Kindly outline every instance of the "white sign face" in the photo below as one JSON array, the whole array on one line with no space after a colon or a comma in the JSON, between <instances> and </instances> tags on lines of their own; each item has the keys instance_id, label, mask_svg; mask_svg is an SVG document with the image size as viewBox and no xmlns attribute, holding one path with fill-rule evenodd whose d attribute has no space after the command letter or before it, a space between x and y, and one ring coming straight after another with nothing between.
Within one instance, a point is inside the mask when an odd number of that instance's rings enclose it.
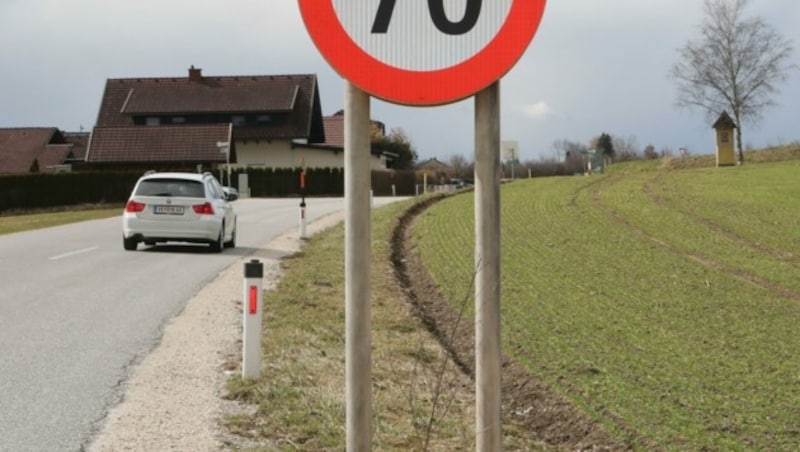
<instances>
[{"instance_id":1,"label":"white sign face","mask_svg":"<svg viewBox=\"0 0 800 452\"><path fill-rule=\"evenodd\" d=\"M331 65L341 76L371 95L392 102L411 105L439 105L457 101L476 93L500 79L521 57L537 30L545 8L545 0L298 0L304 22L314 42Z\"/></svg>"},{"instance_id":2,"label":"white sign face","mask_svg":"<svg viewBox=\"0 0 800 452\"><path fill-rule=\"evenodd\" d=\"M395 3L391 0L333 0L337 16L350 37L363 51L387 65L411 71L435 71L450 67L467 60L484 49L499 32L509 15L513 0L402 0ZM473 5L478 5L479 14L475 17L474 24L469 12ZM444 13L444 17L437 11L438 5L432 8L428 5L441 4ZM382 7L385 11L379 14Z\"/></svg>"}]
</instances>

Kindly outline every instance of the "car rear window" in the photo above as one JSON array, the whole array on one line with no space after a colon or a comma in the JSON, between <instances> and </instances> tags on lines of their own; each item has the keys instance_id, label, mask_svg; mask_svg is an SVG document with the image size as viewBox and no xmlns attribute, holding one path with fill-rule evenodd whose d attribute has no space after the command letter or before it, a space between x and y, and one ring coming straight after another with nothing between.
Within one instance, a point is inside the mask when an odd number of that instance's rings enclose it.
<instances>
[{"instance_id":1,"label":"car rear window","mask_svg":"<svg viewBox=\"0 0 800 452\"><path fill-rule=\"evenodd\" d=\"M205 198L203 182L180 179L148 179L140 182L134 195L141 196L187 197Z\"/></svg>"}]
</instances>

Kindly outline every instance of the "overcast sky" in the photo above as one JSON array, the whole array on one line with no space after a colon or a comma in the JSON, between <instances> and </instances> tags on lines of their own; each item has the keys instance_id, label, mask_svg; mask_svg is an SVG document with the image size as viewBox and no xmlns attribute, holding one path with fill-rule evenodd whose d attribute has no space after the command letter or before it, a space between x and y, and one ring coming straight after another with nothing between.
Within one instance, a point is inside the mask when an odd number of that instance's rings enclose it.
<instances>
[{"instance_id":1,"label":"overcast sky","mask_svg":"<svg viewBox=\"0 0 800 452\"><path fill-rule=\"evenodd\" d=\"M323 59L307 34L295 0L0 0L0 127L54 126L66 131L89 130L94 126L106 78L130 77L182 77L192 64L210 76L316 73L319 81L323 114L329 115L343 107L344 82ZM678 48L695 35L702 18L702 0L549 0L540 28L527 52L501 82L502 140L518 141L522 161L554 156L553 142L559 139L586 142L603 132L636 139L640 149L650 143L658 149L687 147L692 154L713 153L713 134L704 114L675 108L675 83L666 76L670 66L676 61ZM372 103L372 117L385 123L388 128L402 127L411 138L421 159L436 157L444 161L455 154L473 157L473 99L445 106L424 108L399 106L376 100ZM784 144L800 140L800 71L794 71L788 82L780 86L779 105L768 110L760 124L744 124L743 143L757 147ZM748 13L761 15L796 46L800 45L800 3L796 0L754 0ZM795 50L791 61L800 66L800 50Z\"/></svg>"}]
</instances>

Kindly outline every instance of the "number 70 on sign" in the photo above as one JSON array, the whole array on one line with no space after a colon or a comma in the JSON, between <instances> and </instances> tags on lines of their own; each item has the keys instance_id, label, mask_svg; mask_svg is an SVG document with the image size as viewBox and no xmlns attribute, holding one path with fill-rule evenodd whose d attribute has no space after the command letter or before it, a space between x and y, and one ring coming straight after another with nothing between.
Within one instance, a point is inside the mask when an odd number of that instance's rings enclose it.
<instances>
[{"instance_id":1,"label":"number 70 on sign","mask_svg":"<svg viewBox=\"0 0 800 452\"><path fill-rule=\"evenodd\" d=\"M538 29L545 7L545 0L398 0L298 0L302 16L310 36L322 54L339 74L373 96L392 102L410 105L437 105L453 102L472 95L501 78L521 57Z\"/></svg>"},{"instance_id":2,"label":"number 70 on sign","mask_svg":"<svg viewBox=\"0 0 800 452\"><path fill-rule=\"evenodd\" d=\"M466 0L466 9L463 18L459 21L455 22L451 22L445 9L445 0L428 0L428 7L430 11L431 18L435 26L443 33L451 35L459 35L464 34L472 30L476 25L481 13L482 0ZM372 33L386 33L396 4L396 0L381 0L378 9L375 21L372 28Z\"/></svg>"}]
</instances>

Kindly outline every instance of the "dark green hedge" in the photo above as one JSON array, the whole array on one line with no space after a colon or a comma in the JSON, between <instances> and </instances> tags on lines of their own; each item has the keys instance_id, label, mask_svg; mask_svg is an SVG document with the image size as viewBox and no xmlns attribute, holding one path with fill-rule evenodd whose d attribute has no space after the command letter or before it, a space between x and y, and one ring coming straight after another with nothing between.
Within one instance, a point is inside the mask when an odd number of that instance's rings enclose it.
<instances>
[{"instance_id":1,"label":"dark green hedge","mask_svg":"<svg viewBox=\"0 0 800 452\"><path fill-rule=\"evenodd\" d=\"M83 204L106 203L125 203L136 181L143 173L139 171L98 171L55 174L41 174L10 175L0 177L0 211L46 208ZM247 169L249 185L252 197L300 197L300 168L292 169ZM305 196L344 196L344 170L339 168L307 169ZM415 193L415 182L413 171L372 171L372 192L377 196L391 196L393 184L397 196L409 196ZM243 170L232 171L233 185L238 188L238 176Z\"/></svg>"},{"instance_id":2,"label":"dark green hedge","mask_svg":"<svg viewBox=\"0 0 800 452\"><path fill-rule=\"evenodd\" d=\"M127 199L133 186L142 173L138 172L98 172L96 173L77 173L12 175L0 177L0 212L8 210L46 208L88 203L124 203Z\"/></svg>"},{"instance_id":3,"label":"dark green hedge","mask_svg":"<svg viewBox=\"0 0 800 452\"><path fill-rule=\"evenodd\" d=\"M300 179L300 169L247 169L248 181L252 197L278 197L301 196ZM371 175L371 187L375 196L412 196L415 192L415 179L413 171L382 171L374 170ZM344 195L344 170L340 168L330 168L318 169L306 169L305 186L305 196L326 196L339 197ZM237 170L232 173L233 186L239 189L239 174L245 171Z\"/></svg>"}]
</instances>

